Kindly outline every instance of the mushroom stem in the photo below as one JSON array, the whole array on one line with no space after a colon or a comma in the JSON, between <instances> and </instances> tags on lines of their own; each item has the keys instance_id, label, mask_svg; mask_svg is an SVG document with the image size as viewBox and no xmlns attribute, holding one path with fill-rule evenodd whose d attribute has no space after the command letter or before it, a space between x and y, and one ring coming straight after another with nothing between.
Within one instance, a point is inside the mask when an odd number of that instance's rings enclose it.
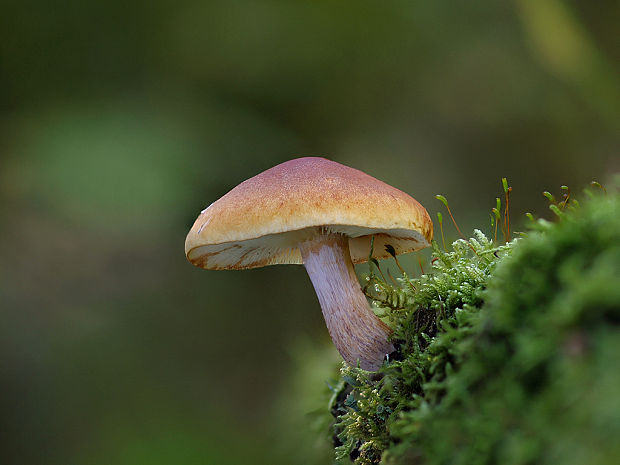
<instances>
[{"instance_id":1,"label":"mushroom stem","mask_svg":"<svg viewBox=\"0 0 620 465\"><path fill-rule=\"evenodd\" d=\"M388 339L392 330L373 313L362 291L356 276L349 252L348 238L340 234L324 234L299 245L305 267L316 291L330 336L344 360L352 366L357 366L358 360L361 368L370 371L376 371L381 365L385 355L390 353L395 349Z\"/></svg>"}]
</instances>

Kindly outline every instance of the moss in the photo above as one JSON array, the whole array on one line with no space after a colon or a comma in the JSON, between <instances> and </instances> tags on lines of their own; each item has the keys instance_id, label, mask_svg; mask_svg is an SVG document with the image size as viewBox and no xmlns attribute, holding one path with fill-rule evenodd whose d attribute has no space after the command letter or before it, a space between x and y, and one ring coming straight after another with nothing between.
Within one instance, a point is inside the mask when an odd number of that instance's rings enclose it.
<instances>
[{"instance_id":1,"label":"moss","mask_svg":"<svg viewBox=\"0 0 620 465\"><path fill-rule=\"evenodd\" d=\"M334 390L329 409L335 417L336 460L341 463L418 463L431 464L620 463L620 356L620 203L617 194L593 199L574 210L566 203L553 206L560 217L558 223L537 222L526 237L497 248L478 230L472 239L455 241L452 252L442 252L435 243L433 272L415 279L400 278L400 286L389 285L384 279L371 274L366 289L375 301L378 311L393 328L398 352L375 374L342 365L340 383Z\"/></svg>"}]
</instances>

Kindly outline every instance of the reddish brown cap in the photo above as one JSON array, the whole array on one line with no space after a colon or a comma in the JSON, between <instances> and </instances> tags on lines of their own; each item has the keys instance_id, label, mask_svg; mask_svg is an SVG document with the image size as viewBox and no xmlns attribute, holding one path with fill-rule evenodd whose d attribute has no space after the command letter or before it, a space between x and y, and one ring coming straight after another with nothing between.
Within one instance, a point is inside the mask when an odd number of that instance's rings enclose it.
<instances>
[{"instance_id":1,"label":"reddish brown cap","mask_svg":"<svg viewBox=\"0 0 620 465\"><path fill-rule=\"evenodd\" d=\"M341 233L348 236L351 257L355 264L367 261L370 250L371 236L375 237L374 258L386 258L390 255L385 251L385 245L390 244L398 254L414 251L428 246L433 236L433 226L427 211L413 198L401 191L360 171L323 158L308 157L290 160L265 171L243 182L201 212L186 238L185 249L188 260L197 266L209 269L244 269L276 264L302 264L298 244L322 233Z\"/></svg>"}]
</instances>

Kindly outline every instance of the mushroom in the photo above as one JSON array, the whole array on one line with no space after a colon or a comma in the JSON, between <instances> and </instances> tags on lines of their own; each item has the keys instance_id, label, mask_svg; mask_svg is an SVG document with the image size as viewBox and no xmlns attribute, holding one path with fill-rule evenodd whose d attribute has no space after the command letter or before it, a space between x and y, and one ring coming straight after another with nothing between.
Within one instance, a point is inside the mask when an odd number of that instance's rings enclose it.
<instances>
[{"instance_id":1,"label":"mushroom","mask_svg":"<svg viewBox=\"0 0 620 465\"><path fill-rule=\"evenodd\" d=\"M367 262L373 236L375 258L388 258L391 252L404 253L428 247L433 235L432 222L426 210L412 197L360 171L323 158L307 157L287 161L246 180L201 212L187 236L185 244L186 256L192 264L207 269L246 269L278 264L304 264L318 297L329 333L337 349L347 363L375 372L381 365L385 356L395 349L390 341L391 329L377 317L371 309L357 279L353 264Z\"/></svg>"}]
</instances>

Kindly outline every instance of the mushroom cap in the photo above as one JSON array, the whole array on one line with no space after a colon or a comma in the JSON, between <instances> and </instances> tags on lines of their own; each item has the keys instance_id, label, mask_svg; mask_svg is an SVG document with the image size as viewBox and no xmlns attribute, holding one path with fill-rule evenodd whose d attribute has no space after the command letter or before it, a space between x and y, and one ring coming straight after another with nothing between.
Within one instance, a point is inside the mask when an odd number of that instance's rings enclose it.
<instances>
[{"instance_id":1,"label":"mushroom cap","mask_svg":"<svg viewBox=\"0 0 620 465\"><path fill-rule=\"evenodd\" d=\"M201 212L187 236L185 244L186 256L193 265L208 269L244 269L276 264L303 264L298 244L314 238L319 234L338 233L348 236L352 261L357 264L367 261L370 251L371 239L374 235L374 258L386 258L390 256L384 246L390 244L397 254L414 251L428 246L433 237L433 226L428 212L413 198L401 191L360 171L323 158L305 157L284 162L241 183Z\"/></svg>"}]
</instances>

